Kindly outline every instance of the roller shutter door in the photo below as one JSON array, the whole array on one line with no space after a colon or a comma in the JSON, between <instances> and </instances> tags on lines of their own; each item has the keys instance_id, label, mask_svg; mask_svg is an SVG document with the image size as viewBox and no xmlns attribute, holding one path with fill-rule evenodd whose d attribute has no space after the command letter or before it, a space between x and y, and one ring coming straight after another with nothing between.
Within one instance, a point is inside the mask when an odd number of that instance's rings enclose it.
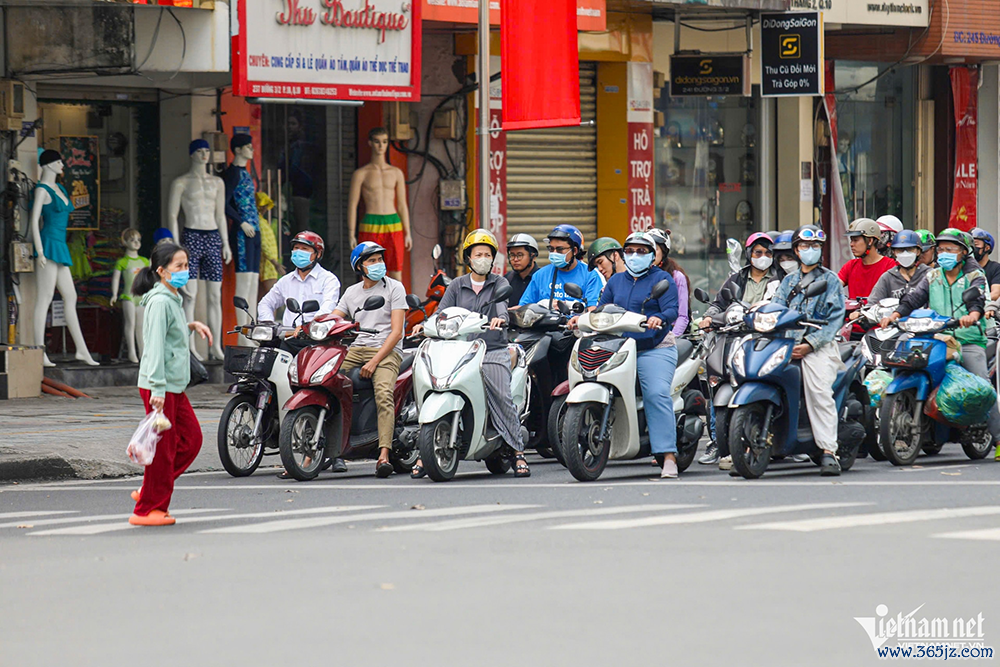
<instances>
[{"instance_id":1,"label":"roller shutter door","mask_svg":"<svg viewBox=\"0 0 1000 667\"><path fill-rule=\"evenodd\" d=\"M555 128L510 132L507 136L507 234L527 233L535 237L541 247L547 234L556 224L567 223L579 227L588 244L596 238L597 218L597 127L590 126ZM583 121L596 121L596 64L580 62L581 117ZM544 265L546 254L543 249L540 259Z\"/></svg>"}]
</instances>

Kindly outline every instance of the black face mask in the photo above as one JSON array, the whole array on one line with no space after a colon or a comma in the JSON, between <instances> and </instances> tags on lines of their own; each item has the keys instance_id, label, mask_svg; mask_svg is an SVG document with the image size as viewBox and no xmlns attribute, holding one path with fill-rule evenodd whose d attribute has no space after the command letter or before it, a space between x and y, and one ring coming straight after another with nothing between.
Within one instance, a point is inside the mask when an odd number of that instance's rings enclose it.
<instances>
[{"instance_id":1,"label":"black face mask","mask_svg":"<svg viewBox=\"0 0 1000 667\"><path fill-rule=\"evenodd\" d=\"M988 257L988 252L985 248L981 251L978 249L974 251L974 255L977 261L981 264L984 258Z\"/></svg>"}]
</instances>

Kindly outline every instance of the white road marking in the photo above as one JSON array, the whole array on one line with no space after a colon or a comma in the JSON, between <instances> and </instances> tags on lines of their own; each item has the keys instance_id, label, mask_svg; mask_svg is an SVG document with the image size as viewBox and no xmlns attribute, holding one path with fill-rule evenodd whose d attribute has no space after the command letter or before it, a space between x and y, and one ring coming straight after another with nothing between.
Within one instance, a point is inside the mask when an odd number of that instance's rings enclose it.
<instances>
[{"instance_id":1,"label":"white road marking","mask_svg":"<svg viewBox=\"0 0 1000 667\"><path fill-rule=\"evenodd\" d=\"M0 519L21 518L39 516L49 516L71 514L79 513L77 511L22 511L18 512L12 512L0 513Z\"/></svg>"},{"instance_id":2,"label":"white road marking","mask_svg":"<svg viewBox=\"0 0 1000 667\"><path fill-rule=\"evenodd\" d=\"M385 506L379 505L370 505L366 506L343 506L311 508L279 512L275 511L188 518L183 521L184 524L229 520L236 520L258 518L272 518L276 516L318 514L360 510L377 509ZM132 529L136 527L124 522L119 521L114 523L92 524L31 532L27 535L38 536L69 535L93 535Z\"/></svg>"},{"instance_id":3,"label":"white road marking","mask_svg":"<svg viewBox=\"0 0 1000 667\"><path fill-rule=\"evenodd\" d=\"M632 505L628 506L528 513L512 515L469 518L401 526L396 526L379 528L377 532L424 531L446 531L499 525L549 519L601 516L616 514L684 509L700 507L705 505L678 504L674 505L648 504L650 505Z\"/></svg>"},{"instance_id":4,"label":"white road marking","mask_svg":"<svg viewBox=\"0 0 1000 667\"><path fill-rule=\"evenodd\" d=\"M499 512L524 509L534 509L538 505L506 505L492 504L421 510L406 510L346 515L347 516L306 518L273 521L243 526L233 526L209 530L200 532L231 534L235 533L260 534L299 529L321 527L338 524L353 523L365 521L401 519L405 520L469 514Z\"/></svg>"},{"instance_id":5,"label":"white road marking","mask_svg":"<svg viewBox=\"0 0 1000 667\"><path fill-rule=\"evenodd\" d=\"M85 522L128 519L132 514L128 513L125 514L95 515L87 516L77 516L65 518L36 520L31 522L34 527L43 526ZM209 512L232 511L228 509L183 509L179 510L171 510L170 513L176 515L183 515ZM15 528L24 522L11 522L0 524L0 528Z\"/></svg>"},{"instance_id":6,"label":"white road marking","mask_svg":"<svg viewBox=\"0 0 1000 667\"><path fill-rule=\"evenodd\" d=\"M715 510L631 519L614 520L558 525L549 528L553 530L607 530L628 529L652 526L688 524L721 521L765 514L841 508L867 505L871 503L818 503L809 504Z\"/></svg>"},{"instance_id":7,"label":"white road marking","mask_svg":"<svg viewBox=\"0 0 1000 667\"><path fill-rule=\"evenodd\" d=\"M959 539L991 541L1000 541L1000 528L985 528L987 529L950 532L933 535L934 538Z\"/></svg>"},{"instance_id":8,"label":"white road marking","mask_svg":"<svg viewBox=\"0 0 1000 667\"><path fill-rule=\"evenodd\" d=\"M774 530L804 532L811 532L834 529L884 525L980 516L1000 515L1000 506L982 506L980 507L948 508L937 508L840 516L792 521L757 524L736 527L737 530Z\"/></svg>"}]
</instances>

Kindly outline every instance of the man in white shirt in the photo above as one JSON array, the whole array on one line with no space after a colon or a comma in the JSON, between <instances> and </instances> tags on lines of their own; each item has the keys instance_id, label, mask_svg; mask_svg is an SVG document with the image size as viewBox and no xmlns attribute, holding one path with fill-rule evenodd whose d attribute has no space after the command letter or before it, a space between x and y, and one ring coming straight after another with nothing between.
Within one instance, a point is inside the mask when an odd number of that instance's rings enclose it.
<instances>
[{"instance_id":1,"label":"man in white shirt","mask_svg":"<svg viewBox=\"0 0 1000 667\"><path fill-rule=\"evenodd\" d=\"M301 305L310 300L317 300L320 305L319 312L303 314L301 322L310 322L318 315L332 312L338 303L340 296L340 281L336 276L318 264L323 255L324 245L322 238L314 232L307 231L298 233L292 240L292 249L291 258L296 270L280 278L266 295L261 300L257 309L259 321L274 321L275 311L284 305L289 297L296 299ZM286 310L281 321L289 327L297 323L298 315Z\"/></svg>"}]
</instances>

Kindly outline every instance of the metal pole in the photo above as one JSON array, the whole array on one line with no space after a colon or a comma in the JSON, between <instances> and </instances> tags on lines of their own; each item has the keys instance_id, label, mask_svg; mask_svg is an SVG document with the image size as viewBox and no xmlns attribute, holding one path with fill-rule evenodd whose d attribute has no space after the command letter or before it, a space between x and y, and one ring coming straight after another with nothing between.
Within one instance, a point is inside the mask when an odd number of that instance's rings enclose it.
<instances>
[{"instance_id":1,"label":"metal pole","mask_svg":"<svg viewBox=\"0 0 1000 667\"><path fill-rule=\"evenodd\" d=\"M478 226L487 229L490 219L490 95L489 91L490 79L490 41L489 0L479 0L479 22L478 29L479 43L478 78L479 116L477 133L479 137L478 174L479 213Z\"/></svg>"}]
</instances>

